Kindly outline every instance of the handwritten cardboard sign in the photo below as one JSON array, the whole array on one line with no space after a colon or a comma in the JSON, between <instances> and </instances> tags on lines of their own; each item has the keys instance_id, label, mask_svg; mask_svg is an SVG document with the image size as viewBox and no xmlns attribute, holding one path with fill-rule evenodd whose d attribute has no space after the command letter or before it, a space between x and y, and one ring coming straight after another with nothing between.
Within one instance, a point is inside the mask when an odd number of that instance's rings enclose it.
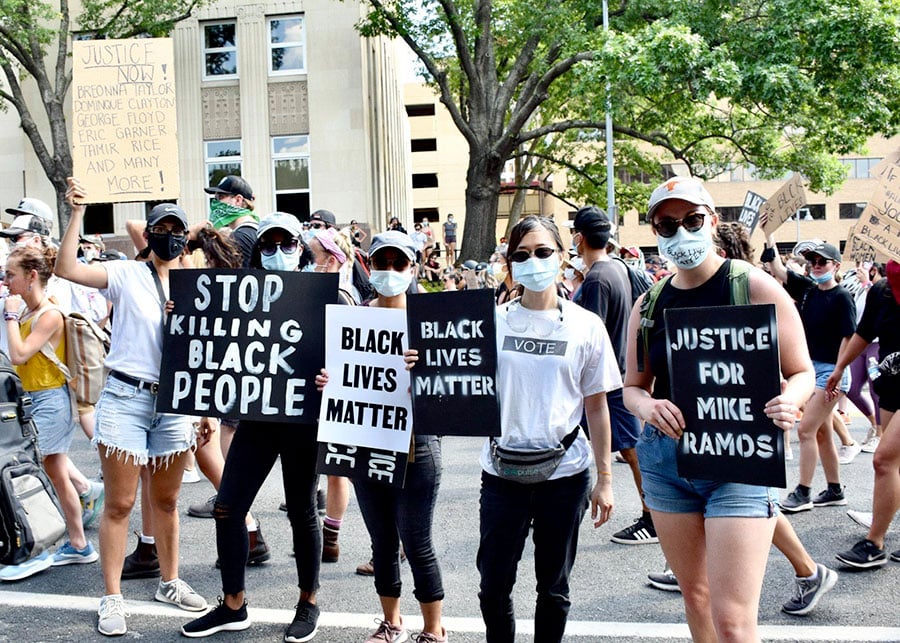
<instances>
[{"instance_id":1,"label":"handwritten cardboard sign","mask_svg":"<svg viewBox=\"0 0 900 643\"><path fill-rule=\"evenodd\" d=\"M876 204L870 203L861 215L859 220L854 227L855 235L864 243L872 247L876 254L882 254L891 259L900 260L900 221L898 217L900 213L896 208L896 204L890 207L887 213L883 212Z\"/></svg>"},{"instance_id":2,"label":"handwritten cardboard sign","mask_svg":"<svg viewBox=\"0 0 900 643\"><path fill-rule=\"evenodd\" d=\"M665 311L667 351L672 400L682 412L686 426L676 453L678 472L681 477L781 487L786 487L783 432L764 414L765 403L780 393L778 349L775 306L763 305L669 309Z\"/></svg>"},{"instance_id":3,"label":"handwritten cardboard sign","mask_svg":"<svg viewBox=\"0 0 900 643\"><path fill-rule=\"evenodd\" d=\"M423 294L408 300L408 319L410 347L418 349L419 359L411 373L413 411L418 434L470 436L500 436L500 414L496 388L497 351L494 317L495 302L492 291L487 288L457 292Z\"/></svg>"},{"instance_id":4,"label":"handwritten cardboard sign","mask_svg":"<svg viewBox=\"0 0 900 643\"><path fill-rule=\"evenodd\" d=\"M72 147L74 172L88 192L87 203L140 201L173 199L180 196L176 118L176 105L173 44L171 38L141 38L120 40L77 40L73 43L72 122Z\"/></svg>"},{"instance_id":5,"label":"handwritten cardboard sign","mask_svg":"<svg viewBox=\"0 0 900 643\"><path fill-rule=\"evenodd\" d=\"M409 389L410 379L402 354L407 349L406 310L398 309L328 305L326 311L325 364L330 379L322 395L318 437L319 441L367 447L379 450L408 452L411 443L413 424Z\"/></svg>"},{"instance_id":6,"label":"handwritten cardboard sign","mask_svg":"<svg viewBox=\"0 0 900 643\"><path fill-rule=\"evenodd\" d=\"M315 422L320 398L313 379L324 363L325 305L337 300L338 275L250 270L178 270L170 272L170 285L174 309L168 316L165 330L157 411L169 413L311 424Z\"/></svg>"},{"instance_id":7,"label":"handwritten cardboard sign","mask_svg":"<svg viewBox=\"0 0 900 643\"><path fill-rule=\"evenodd\" d=\"M900 172L900 150L895 150L882 159L877 165L870 169L870 177L878 179L880 181L884 179L888 174L893 173Z\"/></svg>"},{"instance_id":8,"label":"handwritten cardboard sign","mask_svg":"<svg viewBox=\"0 0 900 643\"><path fill-rule=\"evenodd\" d=\"M763 232L767 235L773 232L807 203L807 199L801 175L795 172L792 177L774 194L763 204L760 210L760 220L763 220Z\"/></svg>"}]
</instances>

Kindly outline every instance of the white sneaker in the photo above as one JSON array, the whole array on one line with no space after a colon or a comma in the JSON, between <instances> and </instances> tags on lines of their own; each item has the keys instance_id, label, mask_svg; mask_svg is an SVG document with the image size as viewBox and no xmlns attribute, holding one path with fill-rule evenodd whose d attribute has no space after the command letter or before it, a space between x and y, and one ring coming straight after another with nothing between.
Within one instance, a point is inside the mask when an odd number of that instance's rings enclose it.
<instances>
[{"instance_id":1,"label":"white sneaker","mask_svg":"<svg viewBox=\"0 0 900 643\"><path fill-rule=\"evenodd\" d=\"M880 439L874 426L869 429L866 439L861 443L861 451L868 453L874 453L880 443Z\"/></svg>"},{"instance_id":2,"label":"white sneaker","mask_svg":"<svg viewBox=\"0 0 900 643\"><path fill-rule=\"evenodd\" d=\"M125 608L122 594L116 595L108 595L101 598L98 614L98 632L106 636L119 636L124 635L127 631L126 621L125 619L128 614Z\"/></svg>"},{"instance_id":3,"label":"white sneaker","mask_svg":"<svg viewBox=\"0 0 900 643\"><path fill-rule=\"evenodd\" d=\"M185 469L183 473L182 484L191 484L199 482L201 479L196 467L189 469Z\"/></svg>"},{"instance_id":4,"label":"white sneaker","mask_svg":"<svg viewBox=\"0 0 900 643\"><path fill-rule=\"evenodd\" d=\"M838 450L839 462L842 465L851 463L862 450L861 446L858 442L854 441L849 445L841 445Z\"/></svg>"},{"instance_id":5,"label":"white sneaker","mask_svg":"<svg viewBox=\"0 0 900 643\"><path fill-rule=\"evenodd\" d=\"M187 611L202 611L206 610L208 606L207 601L193 590L189 584L179 578L177 578L165 583L161 578L155 596L155 600L175 605L180 608Z\"/></svg>"},{"instance_id":6,"label":"white sneaker","mask_svg":"<svg viewBox=\"0 0 900 643\"><path fill-rule=\"evenodd\" d=\"M870 512L852 510L848 510L847 513L848 517L859 525L866 529L870 529L874 515Z\"/></svg>"}]
</instances>

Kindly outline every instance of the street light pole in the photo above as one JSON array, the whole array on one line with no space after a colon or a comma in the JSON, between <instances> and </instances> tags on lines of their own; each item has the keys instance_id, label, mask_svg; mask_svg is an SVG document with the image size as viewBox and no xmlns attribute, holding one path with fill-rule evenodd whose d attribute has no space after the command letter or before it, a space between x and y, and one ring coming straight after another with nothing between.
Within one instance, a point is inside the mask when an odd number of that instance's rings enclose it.
<instances>
[{"instance_id":1,"label":"street light pole","mask_svg":"<svg viewBox=\"0 0 900 643\"><path fill-rule=\"evenodd\" d=\"M606 88L606 110L605 127L606 149L607 171L607 212L614 225L618 226L618 220L615 201L614 176L613 133L612 127L611 100L611 84L607 77ZM602 7L603 27L604 33L608 32L609 25L608 6L608 0L602 0Z\"/></svg>"}]
</instances>

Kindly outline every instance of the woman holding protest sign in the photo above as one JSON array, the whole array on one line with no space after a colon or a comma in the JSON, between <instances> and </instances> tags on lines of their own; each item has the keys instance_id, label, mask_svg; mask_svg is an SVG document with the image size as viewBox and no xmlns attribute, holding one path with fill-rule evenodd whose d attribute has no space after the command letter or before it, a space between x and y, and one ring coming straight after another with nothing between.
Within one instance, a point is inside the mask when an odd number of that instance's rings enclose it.
<instances>
[{"instance_id":1,"label":"woman holding protest sign","mask_svg":"<svg viewBox=\"0 0 900 643\"><path fill-rule=\"evenodd\" d=\"M155 413L162 347L164 312L170 270L176 269L186 242L187 217L181 208L173 204L158 204L147 214L146 239L151 250L149 262L115 261L88 265L76 260L85 207L81 202L87 195L78 181L70 178L66 198L72 207L71 218L60 247L55 268L59 276L85 286L101 289L114 306L110 351L105 362L110 372L97 406L94 442L98 447L106 490L106 503L100 528L100 551L105 590L99 609L98 631L109 637L126 633L126 612L120 588L129 524L142 465L150 465L149 488L161 578L154 598L192 612L206 609L206 601L178 576L178 522L177 503L186 458L196 441L190 417ZM143 350L133 350L137 342Z\"/></svg>"},{"instance_id":2,"label":"woman holding protest sign","mask_svg":"<svg viewBox=\"0 0 900 643\"><path fill-rule=\"evenodd\" d=\"M285 632L284 641L291 643L311 640L317 632L319 609L316 604L322 546L316 503L317 474L316 469L316 425L279 423L243 419L238 426L228 453L213 511L216 527L217 548L224 597L217 608L180 628L183 635L196 638L209 636L217 632L244 630L251 625L245 598L245 569L250 548L245 519L254 499L280 456L284 489L292 535L300 591L294 619ZM301 224L294 215L275 211L260 221L251 265L266 270L297 271L312 263L314 254L302 240Z\"/></svg>"},{"instance_id":3,"label":"woman holding protest sign","mask_svg":"<svg viewBox=\"0 0 900 643\"><path fill-rule=\"evenodd\" d=\"M418 435L414 436L414 458L409 459L403 488L391 487L362 477L354 481L357 499L372 543L375 586L384 614L376 631L367 639L367 643L389 643L406 641L409 635L403 623L400 610L401 581L400 576L400 546L402 542L414 579L414 595L419 602L424 622L423 630L415 637L416 643L442 643L447 641L447 633L441 619L444 593L440 568L432 542L432 521L441 475L441 441L434 435ZM414 284L416 247L408 235L395 229L374 236L369 251L372 267L370 278L378 296L367 305L382 308L406 309L407 293ZM315 380L321 391L328 383L328 373L324 370Z\"/></svg>"},{"instance_id":4,"label":"woman holding protest sign","mask_svg":"<svg viewBox=\"0 0 900 643\"><path fill-rule=\"evenodd\" d=\"M684 479L677 474L676 451L686 427L682 412L671 400L664 309L730 305L732 298L732 262L716 254L711 233L718 222L714 202L701 182L693 178L672 178L652 192L647 216L658 239L660 254L678 266L676 274L642 296L633 309L629 321L629 335L638 339L628 344L624 398L627 408L645 424L637 450L643 481L643 489L662 547L682 590L688 622L694 641L757 641L757 614L762 581L776 521L777 497L774 489L748 484ZM792 427L798 406L806 400L814 388L813 371L805 345L799 316L789 297L775 281L747 264L740 264L733 271L745 273L751 304L775 304L784 390L759 410L785 432ZM643 319L642 307L649 295L657 298L648 319ZM640 328L646 328L647 351Z\"/></svg>"}]
</instances>

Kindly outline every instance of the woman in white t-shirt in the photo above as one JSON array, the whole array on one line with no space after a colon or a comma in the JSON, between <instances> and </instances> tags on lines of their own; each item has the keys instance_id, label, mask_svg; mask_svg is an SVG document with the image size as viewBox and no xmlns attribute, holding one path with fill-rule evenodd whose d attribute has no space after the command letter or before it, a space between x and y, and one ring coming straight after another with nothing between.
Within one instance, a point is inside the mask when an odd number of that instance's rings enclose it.
<instances>
[{"instance_id":1,"label":"woman in white t-shirt","mask_svg":"<svg viewBox=\"0 0 900 643\"><path fill-rule=\"evenodd\" d=\"M191 611L205 611L208 603L178 576L178 500L185 460L196 441L190 417L157 413L155 409L162 351L164 306L168 296L169 270L176 269L187 239L187 217L179 206L167 203L158 205L148 213L144 235L151 251L149 262L117 261L88 265L77 260L80 231L84 215L86 192L76 180L70 179L66 197L72 208L70 221L59 250L55 269L58 276L85 286L99 288L115 307L110 350L105 362L110 372L97 406L93 443L98 447L106 490L106 502L100 529L100 551L105 590L99 609L98 631L108 637L126 634L125 608L120 584L131 515L142 465L149 465L153 520L161 577L154 599Z\"/></svg>"},{"instance_id":2,"label":"woman in white t-shirt","mask_svg":"<svg viewBox=\"0 0 900 643\"><path fill-rule=\"evenodd\" d=\"M599 317L558 296L556 287L564 245L552 219L528 215L511 230L507 255L513 279L524 287L523 296L497 308L497 390L500 401L502 436L486 441L481 455L480 544L476 562L481 576L479 597L488 643L513 641L516 633L512 597L517 568L529 530L533 526L537 596L534 620L535 640L550 643L563 639L570 602L568 581L577 550L578 531L590 497L595 528L608 520L612 511L610 423L605 393L623 386L608 335ZM496 454L505 450L534 451L561 448L563 452L557 466L535 475L497 459ZM584 410L591 438L590 444L579 426ZM597 464L597 479L591 493L591 461Z\"/></svg>"}]
</instances>

